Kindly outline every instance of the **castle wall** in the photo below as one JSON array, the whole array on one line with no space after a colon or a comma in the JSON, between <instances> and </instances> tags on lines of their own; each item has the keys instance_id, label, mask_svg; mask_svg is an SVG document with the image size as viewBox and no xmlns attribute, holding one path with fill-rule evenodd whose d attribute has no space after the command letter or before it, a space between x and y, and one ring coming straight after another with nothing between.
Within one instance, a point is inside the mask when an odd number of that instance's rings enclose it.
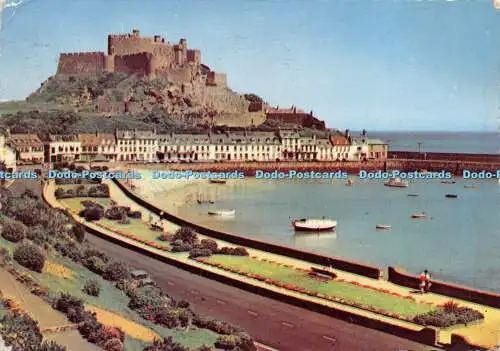
<instances>
[{"instance_id":1,"label":"castle wall","mask_svg":"<svg viewBox=\"0 0 500 351\"><path fill-rule=\"evenodd\" d=\"M191 63L197 64L201 64L201 54L200 50L190 49L188 49L187 52L187 61Z\"/></svg>"},{"instance_id":2,"label":"castle wall","mask_svg":"<svg viewBox=\"0 0 500 351\"><path fill-rule=\"evenodd\" d=\"M60 55L59 63L57 72L58 74L73 75L78 75L87 74L89 75L97 73L106 69L105 60L105 56L104 52L86 52L84 53L64 53Z\"/></svg>"},{"instance_id":3,"label":"castle wall","mask_svg":"<svg viewBox=\"0 0 500 351\"><path fill-rule=\"evenodd\" d=\"M151 67L150 62L152 58L152 54L143 52L135 54L120 56L115 56L114 63L115 68L115 72L123 72L132 75L136 75L142 77L146 76L150 73Z\"/></svg>"},{"instance_id":4,"label":"castle wall","mask_svg":"<svg viewBox=\"0 0 500 351\"><path fill-rule=\"evenodd\" d=\"M225 73L218 73L211 71L207 73L206 84L206 85L211 86L216 86L227 87L227 77Z\"/></svg>"},{"instance_id":5,"label":"castle wall","mask_svg":"<svg viewBox=\"0 0 500 351\"><path fill-rule=\"evenodd\" d=\"M182 83L191 81L193 76L191 67L183 67L183 68L161 69L156 71L157 76L158 75L165 75L167 76L169 81L176 84L182 84Z\"/></svg>"}]
</instances>

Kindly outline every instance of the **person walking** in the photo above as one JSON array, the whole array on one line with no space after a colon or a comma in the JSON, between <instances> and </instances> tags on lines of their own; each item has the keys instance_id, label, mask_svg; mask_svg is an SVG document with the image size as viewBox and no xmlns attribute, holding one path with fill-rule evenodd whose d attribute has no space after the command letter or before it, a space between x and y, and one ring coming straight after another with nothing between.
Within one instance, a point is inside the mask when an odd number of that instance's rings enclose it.
<instances>
[{"instance_id":1,"label":"person walking","mask_svg":"<svg viewBox=\"0 0 500 351\"><path fill-rule=\"evenodd\" d=\"M425 280L425 292L429 292L432 285L431 280L431 273L426 270L424 271L426 279Z\"/></svg>"},{"instance_id":2,"label":"person walking","mask_svg":"<svg viewBox=\"0 0 500 351\"><path fill-rule=\"evenodd\" d=\"M426 288L427 270L426 270L420 274L419 277L419 287L420 291L422 294L425 293Z\"/></svg>"}]
</instances>

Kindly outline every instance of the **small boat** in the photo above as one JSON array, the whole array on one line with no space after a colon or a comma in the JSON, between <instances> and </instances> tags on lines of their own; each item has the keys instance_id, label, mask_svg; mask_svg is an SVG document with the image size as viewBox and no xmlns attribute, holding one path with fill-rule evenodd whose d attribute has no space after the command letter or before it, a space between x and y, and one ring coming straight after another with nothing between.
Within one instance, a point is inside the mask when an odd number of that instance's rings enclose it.
<instances>
[{"instance_id":1,"label":"small boat","mask_svg":"<svg viewBox=\"0 0 500 351\"><path fill-rule=\"evenodd\" d=\"M474 185L464 185L464 188L468 188L475 189L479 187L475 185Z\"/></svg>"},{"instance_id":2,"label":"small boat","mask_svg":"<svg viewBox=\"0 0 500 351\"><path fill-rule=\"evenodd\" d=\"M354 183L355 182L351 179L350 179L344 184L347 186L352 186Z\"/></svg>"},{"instance_id":3,"label":"small boat","mask_svg":"<svg viewBox=\"0 0 500 351\"><path fill-rule=\"evenodd\" d=\"M408 187L409 185L408 181L407 180L403 180L399 178L393 178L384 183L385 186L394 187Z\"/></svg>"},{"instance_id":4,"label":"small boat","mask_svg":"<svg viewBox=\"0 0 500 351\"><path fill-rule=\"evenodd\" d=\"M389 230L391 229L391 225L385 224L377 224L376 227L376 229L385 230Z\"/></svg>"},{"instance_id":5,"label":"small boat","mask_svg":"<svg viewBox=\"0 0 500 351\"><path fill-rule=\"evenodd\" d=\"M428 216L424 213L426 212L416 212L411 215L411 218L418 219L423 219L427 217Z\"/></svg>"},{"instance_id":6,"label":"small boat","mask_svg":"<svg viewBox=\"0 0 500 351\"><path fill-rule=\"evenodd\" d=\"M217 216L223 216L228 217L233 216L235 215L235 211L234 209L231 209L227 210L214 210L208 211L209 216L210 215Z\"/></svg>"},{"instance_id":7,"label":"small boat","mask_svg":"<svg viewBox=\"0 0 500 351\"><path fill-rule=\"evenodd\" d=\"M337 221L329 219L313 219L306 218L302 219L295 219L291 222L296 231L330 231L335 230L337 225Z\"/></svg>"},{"instance_id":8,"label":"small boat","mask_svg":"<svg viewBox=\"0 0 500 351\"><path fill-rule=\"evenodd\" d=\"M458 198L458 195L456 194L446 194L445 197L448 198Z\"/></svg>"},{"instance_id":9,"label":"small boat","mask_svg":"<svg viewBox=\"0 0 500 351\"><path fill-rule=\"evenodd\" d=\"M457 181L449 180L444 180L440 182L443 184L455 184L456 182Z\"/></svg>"},{"instance_id":10,"label":"small boat","mask_svg":"<svg viewBox=\"0 0 500 351\"><path fill-rule=\"evenodd\" d=\"M222 179L210 179L210 183L215 184L226 184L226 180Z\"/></svg>"},{"instance_id":11,"label":"small boat","mask_svg":"<svg viewBox=\"0 0 500 351\"><path fill-rule=\"evenodd\" d=\"M216 203L212 200L202 200L198 199L197 202L197 203L201 205L202 204L212 204Z\"/></svg>"},{"instance_id":12,"label":"small boat","mask_svg":"<svg viewBox=\"0 0 500 351\"><path fill-rule=\"evenodd\" d=\"M406 196L411 197L417 197L420 195L416 193L411 193Z\"/></svg>"}]
</instances>

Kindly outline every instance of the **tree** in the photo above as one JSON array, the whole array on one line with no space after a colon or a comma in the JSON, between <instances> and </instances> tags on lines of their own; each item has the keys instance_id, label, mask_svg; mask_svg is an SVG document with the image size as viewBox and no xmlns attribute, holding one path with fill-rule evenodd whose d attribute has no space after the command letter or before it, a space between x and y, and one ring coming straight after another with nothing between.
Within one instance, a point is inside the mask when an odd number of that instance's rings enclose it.
<instances>
[{"instance_id":1,"label":"tree","mask_svg":"<svg viewBox=\"0 0 500 351\"><path fill-rule=\"evenodd\" d=\"M82 224L78 223L79 224L76 224L72 227L74 236L79 243L81 243L84 241L85 235L85 228Z\"/></svg>"},{"instance_id":2,"label":"tree","mask_svg":"<svg viewBox=\"0 0 500 351\"><path fill-rule=\"evenodd\" d=\"M176 231L176 232L174 236L174 240L180 240L185 243L191 244L191 245L197 242L197 239L198 241L197 235L193 229L188 227L183 227Z\"/></svg>"},{"instance_id":3,"label":"tree","mask_svg":"<svg viewBox=\"0 0 500 351\"><path fill-rule=\"evenodd\" d=\"M87 294L91 296L98 297L100 293L100 287L99 283L95 280L88 280L85 284L85 285L83 289Z\"/></svg>"},{"instance_id":4,"label":"tree","mask_svg":"<svg viewBox=\"0 0 500 351\"><path fill-rule=\"evenodd\" d=\"M17 221L7 220L8 221L4 221L2 231L2 237L9 241L17 243L18 242L22 240L26 237L27 228L26 227L23 223Z\"/></svg>"},{"instance_id":5,"label":"tree","mask_svg":"<svg viewBox=\"0 0 500 351\"><path fill-rule=\"evenodd\" d=\"M117 281L119 280L128 278L130 276L130 272L128 268L123 262L113 261L112 261L105 266L103 273L103 278L110 281Z\"/></svg>"},{"instance_id":6,"label":"tree","mask_svg":"<svg viewBox=\"0 0 500 351\"><path fill-rule=\"evenodd\" d=\"M7 313L4 317L0 319L0 332L6 344L12 347L14 351L38 351L42 340L42 335L37 322L27 315L16 311Z\"/></svg>"}]
</instances>

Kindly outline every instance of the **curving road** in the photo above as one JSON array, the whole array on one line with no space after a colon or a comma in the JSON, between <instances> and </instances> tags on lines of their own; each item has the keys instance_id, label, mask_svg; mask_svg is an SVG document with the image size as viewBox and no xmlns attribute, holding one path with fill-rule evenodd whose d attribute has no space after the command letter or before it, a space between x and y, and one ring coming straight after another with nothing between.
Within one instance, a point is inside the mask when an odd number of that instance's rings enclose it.
<instances>
[{"instance_id":1,"label":"curving road","mask_svg":"<svg viewBox=\"0 0 500 351\"><path fill-rule=\"evenodd\" d=\"M231 287L184 271L88 234L87 240L114 259L125 261L132 266L147 270L153 279L172 296L191 302L193 309L199 313L213 316L239 325L248 331L257 341L283 351L345 351L412 350L416 351L431 350L431 348L395 336L352 324Z\"/></svg>"}]
</instances>

